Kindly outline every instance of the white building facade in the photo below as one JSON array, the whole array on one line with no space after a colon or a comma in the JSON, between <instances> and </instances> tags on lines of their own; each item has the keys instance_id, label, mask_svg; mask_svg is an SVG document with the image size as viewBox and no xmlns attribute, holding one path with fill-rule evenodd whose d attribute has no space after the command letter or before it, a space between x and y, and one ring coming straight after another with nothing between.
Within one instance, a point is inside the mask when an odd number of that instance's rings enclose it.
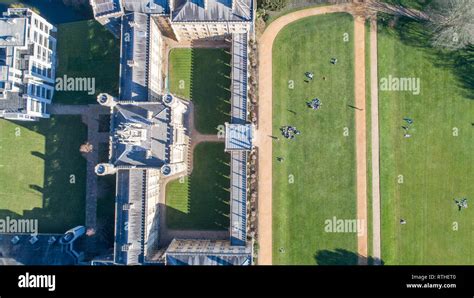
<instances>
[{"instance_id":1,"label":"white building facade","mask_svg":"<svg viewBox=\"0 0 474 298\"><path fill-rule=\"evenodd\" d=\"M49 118L47 106L51 103L54 92L56 56L56 39L53 35L58 29L32 10L24 8L9 8L0 19L0 117L7 119L31 121L41 118Z\"/></svg>"}]
</instances>

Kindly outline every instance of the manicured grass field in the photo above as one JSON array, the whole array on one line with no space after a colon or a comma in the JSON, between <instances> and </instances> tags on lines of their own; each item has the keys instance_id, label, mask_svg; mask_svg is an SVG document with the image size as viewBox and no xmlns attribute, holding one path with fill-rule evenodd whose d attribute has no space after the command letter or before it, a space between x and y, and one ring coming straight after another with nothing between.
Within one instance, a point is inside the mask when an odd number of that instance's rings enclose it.
<instances>
[{"instance_id":1,"label":"manicured grass field","mask_svg":"<svg viewBox=\"0 0 474 298\"><path fill-rule=\"evenodd\" d=\"M419 78L421 87L419 96L407 91L379 91L380 114L381 154L382 258L385 264L474 264L474 211L471 207L460 212L452 199L466 197L471 205L474 200L474 126L474 100L468 98L469 94L473 95L473 89L466 89L455 73L463 70L449 64L451 54L442 59L437 57L430 48L421 48L422 44L411 46L402 42L394 30L381 27L378 38L379 70L379 80L390 75L394 77ZM412 118L414 122L409 129L410 138L404 138L403 126L408 126L403 117ZM400 219L406 219L406 225L400 225ZM408 29L401 29L402 34L407 34ZM417 43L408 36L404 36L413 43ZM458 230L452 230L457 226Z\"/></svg>"},{"instance_id":2,"label":"manicured grass field","mask_svg":"<svg viewBox=\"0 0 474 298\"><path fill-rule=\"evenodd\" d=\"M224 143L202 143L196 146L194 153L194 162L193 170L190 176L175 180L167 184L166 190L167 218L167 228L174 229L211 230L225 230L229 228L229 214L230 208L229 203L230 195L229 191L230 183L229 177L230 169L230 155L224 151Z\"/></svg>"},{"instance_id":3,"label":"manicured grass field","mask_svg":"<svg viewBox=\"0 0 474 298\"><path fill-rule=\"evenodd\" d=\"M81 121L80 117L72 116L55 116L51 118L29 123L0 120L0 217L5 218L6 216L33 219L38 219L39 233L62 233L75 226L84 224L85 216L85 191L86 161L79 152L80 145L87 139L87 128Z\"/></svg>"},{"instance_id":4,"label":"manicured grass field","mask_svg":"<svg viewBox=\"0 0 474 298\"><path fill-rule=\"evenodd\" d=\"M350 106L354 105L353 20L349 14L335 14L306 18L289 25L280 32L273 46L273 135L280 137L273 144L273 264L357 264L357 242L355 233L325 233L325 220L335 218L340 219L356 219L356 196L354 114L356 110ZM279 128L284 125L296 126L302 133L293 140L286 140L281 134ZM315 111L307 107L306 102L316 97L322 101L322 110ZM305 83L305 71L314 71L314 81ZM339 60L335 66L330 63L332 56ZM284 162L277 162L275 157L284 157ZM294 89L291 88L290 80L294 81ZM344 41L345 32L349 40ZM346 127L349 134L344 136Z\"/></svg>"},{"instance_id":5,"label":"manicured grass field","mask_svg":"<svg viewBox=\"0 0 474 298\"><path fill-rule=\"evenodd\" d=\"M116 39L104 26L93 20L61 24L58 27L57 49L58 57L58 65L56 78L61 78L65 75L69 78L91 78L95 79L95 94L91 95L84 91L77 92L71 91L55 91L53 102L58 104L92 104L96 103L96 95L103 92L118 96L119 79L120 41Z\"/></svg>"},{"instance_id":6,"label":"manicured grass field","mask_svg":"<svg viewBox=\"0 0 474 298\"><path fill-rule=\"evenodd\" d=\"M195 124L198 131L205 134L216 134L218 126L228 122L230 118L230 93L229 89L231 84L230 77L230 55L226 49L179 48L171 50L169 58L169 88L172 93L183 98L192 100L195 106L196 111Z\"/></svg>"}]
</instances>

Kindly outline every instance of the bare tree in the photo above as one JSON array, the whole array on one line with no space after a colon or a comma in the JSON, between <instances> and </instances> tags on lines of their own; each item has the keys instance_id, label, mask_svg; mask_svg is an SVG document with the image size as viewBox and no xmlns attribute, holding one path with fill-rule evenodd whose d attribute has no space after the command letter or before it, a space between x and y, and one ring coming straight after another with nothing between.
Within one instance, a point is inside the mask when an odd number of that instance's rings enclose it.
<instances>
[{"instance_id":1,"label":"bare tree","mask_svg":"<svg viewBox=\"0 0 474 298\"><path fill-rule=\"evenodd\" d=\"M289 0L258 0L257 3L258 3L258 7L266 10L277 11L281 10L282 9L287 5L288 1Z\"/></svg>"},{"instance_id":2,"label":"bare tree","mask_svg":"<svg viewBox=\"0 0 474 298\"><path fill-rule=\"evenodd\" d=\"M85 154L89 153L93 151L93 145L88 142L87 142L83 144L82 144L79 149L80 153L85 153Z\"/></svg>"},{"instance_id":3,"label":"bare tree","mask_svg":"<svg viewBox=\"0 0 474 298\"><path fill-rule=\"evenodd\" d=\"M432 41L433 46L454 50L463 48L470 44L474 44L474 1L470 0L434 0L427 12L429 16L429 22L434 33Z\"/></svg>"}]
</instances>

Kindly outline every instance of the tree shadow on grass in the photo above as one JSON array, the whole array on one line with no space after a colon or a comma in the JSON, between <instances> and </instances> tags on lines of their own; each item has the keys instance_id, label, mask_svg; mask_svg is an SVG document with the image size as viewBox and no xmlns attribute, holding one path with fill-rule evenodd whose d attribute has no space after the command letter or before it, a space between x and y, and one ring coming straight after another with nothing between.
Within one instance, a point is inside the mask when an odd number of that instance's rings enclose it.
<instances>
[{"instance_id":1,"label":"tree shadow on grass","mask_svg":"<svg viewBox=\"0 0 474 298\"><path fill-rule=\"evenodd\" d=\"M429 5L430 5L433 0L382 0L382 2L385 2L395 6L401 6L409 8L421 10Z\"/></svg>"},{"instance_id":2,"label":"tree shadow on grass","mask_svg":"<svg viewBox=\"0 0 474 298\"><path fill-rule=\"evenodd\" d=\"M231 57L226 49L213 49L191 48L191 75L190 96L195 106L196 112L196 129L200 132L206 134L216 134L218 126L230 121L230 113L231 107L230 102L231 94L230 89L231 83L230 76L231 72L230 61Z\"/></svg>"},{"instance_id":3,"label":"tree shadow on grass","mask_svg":"<svg viewBox=\"0 0 474 298\"><path fill-rule=\"evenodd\" d=\"M319 265L357 265L360 255L354 252L339 248L332 251L330 250L318 250L314 256L315 261ZM369 265L373 265L377 262L383 265L384 264L383 260L376 259L378 258L368 257L364 257L367 264Z\"/></svg>"},{"instance_id":4,"label":"tree shadow on grass","mask_svg":"<svg viewBox=\"0 0 474 298\"><path fill-rule=\"evenodd\" d=\"M96 95L103 92L109 93L114 96L118 95L119 83L120 47L120 42L103 26L93 20L61 24L58 28L57 58L58 62L57 74L56 78L63 78L64 75L68 78L90 78L94 80L94 84L95 93L90 95L88 91L56 91L52 102L66 104L92 104L96 103Z\"/></svg>"},{"instance_id":5,"label":"tree shadow on grass","mask_svg":"<svg viewBox=\"0 0 474 298\"><path fill-rule=\"evenodd\" d=\"M203 143L195 147L193 171L183 184L178 181L170 182L169 186L172 186L172 192L168 186L167 189L166 200L177 200L177 198L171 196L179 196L179 200L187 203L187 213L167 205L166 211L167 223L168 228L172 229L211 230L225 230L229 229L229 216L230 208L229 204L230 196L230 178L228 177L230 170L229 162L230 158L229 154L224 151L224 144L208 143Z\"/></svg>"},{"instance_id":6,"label":"tree shadow on grass","mask_svg":"<svg viewBox=\"0 0 474 298\"><path fill-rule=\"evenodd\" d=\"M2 0L0 4L0 10L4 11L12 4L21 4L38 10L42 17L46 18L51 23L55 24L79 21L83 20L92 19L93 15L92 10L88 2L83 1L82 4L76 6L70 5L66 5L63 0L50 0L46 1L30 0Z\"/></svg>"},{"instance_id":7,"label":"tree shadow on grass","mask_svg":"<svg viewBox=\"0 0 474 298\"><path fill-rule=\"evenodd\" d=\"M43 119L37 122L14 122L18 127L36 132L45 138L45 154L34 151L30 153L35 156L42 157L40 163L44 163L44 181L42 186L34 184L28 184L28 175L34 175L34 173L28 174L29 166L36 166L25 164L22 170L27 173L25 182L32 191L41 193L42 199L42 207L37 207L30 210L24 210L23 215L4 209L0 210L0 217L38 219L38 229L40 233L62 233L75 226L84 224L85 220L86 169L86 161L79 152L79 147L87 139L87 128L82 122L80 116L54 116L49 119Z\"/></svg>"},{"instance_id":8,"label":"tree shadow on grass","mask_svg":"<svg viewBox=\"0 0 474 298\"><path fill-rule=\"evenodd\" d=\"M474 100L474 45L467 46L466 48L454 51L449 51L444 49L434 48L431 43L433 32L431 31L427 22L412 19L405 17L398 18L385 14L381 14L378 21L379 27L379 34L386 34L395 36L408 46L415 47L421 49L435 66L451 71L459 81L459 86L462 90L462 95L470 100Z\"/></svg>"}]
</instances>

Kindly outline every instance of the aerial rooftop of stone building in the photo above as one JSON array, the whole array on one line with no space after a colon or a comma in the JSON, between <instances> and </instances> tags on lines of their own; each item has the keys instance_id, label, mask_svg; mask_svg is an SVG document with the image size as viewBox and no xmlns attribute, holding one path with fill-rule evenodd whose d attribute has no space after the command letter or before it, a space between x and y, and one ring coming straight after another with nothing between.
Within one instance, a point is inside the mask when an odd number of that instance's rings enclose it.
<instances>
[{"instance_id":1,"label":"aerial rooftop of stone building","mask_svg":"<svg viewBox=\"0 0 474 298\"><path fill-rule=\"evenodd\" d=\"M140 104L122 104L115 106L111 121L112 141L112 148L111 161L114 165L119 166L158 168L169 162L171 131L169 123L170 119L170 108L158 103L144 103Z\"/></svg>"},{"instance_id":2,"label":"aerial rooftop of stone building","mask_svg":"<svg viewBox=\"0 0 474 298\"><path fill-rule=\"evenodd\" d=\"M172 20L177 22L198 21L252 21L252 0L179 0L175 0L174 10L172 14Z\"/></svg>"},{"instance_id":3,"label":"aerial rooftop of stone building","mask_svg":"<svg viewBox=\"0 0 474 298\"><path fill-rule=\"evenodd\" d=\"M122 32L120 76L120 100L148 101L148 50L148 24L149 20L147 15L139 13L130 13L122 16Z\"/></svg>"},{"instance_id":4,"label":"aerial rooftop of stone building","mask_svg":"<svg viewBox=\"0 0 474 298\"><path fill-rule=\"evenodd\" d=\"M144 177L146 170L131 169L133 170L119 170L117 174L116 210L115 245L114 243L115 250L114 257L117 264L138 264L143 262L144 232L143 222L144 218L143 208L144 204Z\"/></svg>"},{"instance_id":5,"label":"aerial rooftop of stone building","mask_svg":"<svg viewBox=\"0 0 474 298\"><path fill-rule=\"evenodd\" d=\"M110 14L122 12L122 7L120 1L121 0L94 0L90 3L92 3L95 17L99 17Z\"/></svg>"},{"instance_id":6,"label":"aerial rooftop of stone building","mask_svg":"<svg viewBox=\"0 0 474 298\"><path fill-rule=\"evenodd\" d=\"M123 0L124 10L146 13L159 14L165 14L169 13L169 5L168 0Z\"/></svg>"},{"instance_id":7,"label":"aerial rooftop of stone building","mask_svg":"<svg viewBox=\"0 0 474 298\"><path fill-rule=\"evenodd\" d=\"M229 241L215 240L183 240L175 239L170 244L166 252L166 264L169 265L245 265L251 265L252 261L252 250L251 245L241 246L231 246Z\"/></svg>"}]
</instances>

